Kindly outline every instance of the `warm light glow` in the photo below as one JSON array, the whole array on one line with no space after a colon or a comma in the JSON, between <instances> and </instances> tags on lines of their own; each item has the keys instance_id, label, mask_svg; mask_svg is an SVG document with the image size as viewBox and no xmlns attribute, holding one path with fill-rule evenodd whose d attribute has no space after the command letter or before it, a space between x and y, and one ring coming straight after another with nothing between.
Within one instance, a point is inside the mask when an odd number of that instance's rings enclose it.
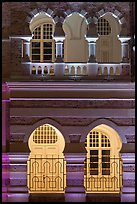
<instances>
[{"instance_id":1,"label":"warm light glow","mask_svg":"<svg viewBox=\"0 0 137 204\"><path fill-rule=\"evenodd\" d=\"M66 180L65 173L66 175L66 170L63 152L65 145L65 141L63 136L58 129L53 126L49 124L45 124L38 127L34 130L30 136L28 143L31 152L30 153L29 158L27 163L28 181L28 185L29 193L53 193L57 192L59 193L63 193L66 186Z\"/></svg>"},{"instance_id":2,"label":"warm light glow","mask_svg":"<svg viewBox=\"0 0 137 204\"><path fill-rule=\"evenodd\" d=\"M86 138L85 145L87 152L87 157L85 163L85 169L84 184L87 192L94 193L104 193L102 192L109 193L119 193L122 186L122 164L119 156L119 152L122 146L122 143L120 138L116 131L104 124L102 124L92 129L94 130L90 131Z\"/></svg>"}]
</instances>

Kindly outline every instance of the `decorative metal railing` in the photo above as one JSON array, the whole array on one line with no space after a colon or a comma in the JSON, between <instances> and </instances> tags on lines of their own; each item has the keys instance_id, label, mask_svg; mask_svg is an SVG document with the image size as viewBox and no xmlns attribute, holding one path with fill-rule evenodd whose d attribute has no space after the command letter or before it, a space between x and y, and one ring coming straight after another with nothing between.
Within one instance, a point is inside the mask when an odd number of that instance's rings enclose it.
<instances>
[{"instance_id":1,"label":"decorative metal railing","mask_svg":"<svg viewBox=\"0 0 137 204\"><path fill-rule=\"evenodd\" d=\"M90 158L86 158L85 163L84 182L84 183L87 193L103 193L103 192L107 193L111 192L116 193L120 193L122 185L122 162L120 158L108 158L110 159L106 162L102 162L102 159L104 158L98 158L98 162L94 162L90 162ZM94 169L93 166L95 167ZM94 165L93 164L94 163Z\"/></svg>"},{"instance_id":2,"label":"decorative metal railing","mask_svg":"<svg viewBox=\"0 0 137 204\"><path fill-rule=\"evenodd\" d=\"M65 158L53 158L55 157L47 158L38 157L36 158L30 158L27 162L29 163L27 164L28 170L28 175L27 173L28 179L28 185L29 193L36 193L57 192L63 192L66 186L66 165L64 159Z\"/></svg>"}]
</instances>

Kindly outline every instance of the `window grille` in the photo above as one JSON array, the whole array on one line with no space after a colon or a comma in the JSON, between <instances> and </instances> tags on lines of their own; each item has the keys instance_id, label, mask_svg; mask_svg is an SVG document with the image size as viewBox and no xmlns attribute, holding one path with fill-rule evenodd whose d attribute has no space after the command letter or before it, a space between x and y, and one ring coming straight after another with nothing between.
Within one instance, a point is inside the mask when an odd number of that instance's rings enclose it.
<instances>
[{"instance_id":1,"label":"window grille","mask_svg":"<svg viewBox=\"0 0 137 204\"><path fill-rule=\"evenodd\" d=\"M39 127L34 131L33 136L33 141L36 143L43 144L47 144L56 143L58 138L56 131L53 129L55 128L53 128L48 125L44 125Z\"/></svg>"},{"instance_id":2,"label":"window grille","mask_svg":"<svg viewBox=\"0 0 137 204\"><path fill-rule=\"evenodd\" d=\"M109 35L111 32L111 28L108 21L107 20L103 18L99 18L97 25L97 30L98 34L103 35Z\"/></svg>"},{"instance_id":3,"label":"window grille","mask_svg":"<svg viewBox=\"0 0 137 204\"><path fill-rule=\"evenodd\" d=\"M122 165L121 161L119 157L116 158L112 153L112 148L109 137L102 132L98 131L90 131L85 141L85 146L87 150L87 156L85 160L84 177L84 184L86 188L87 192L93 193L101 192L99 193L106 192L112 192L116 193L121 191L120 190L122 185Z\"/></svg>"},{"instance_id":4,"label":"window grille","mask_svg":"<svg viewBox=\"0 0 137 204\"><path fill-rule=\"evenodd\" d=\"M53 25L49 23L45 24L43 24L35 29L32 34L31 47L31 61L34 62L53 62L55 59L55 43L53 39Z\"/></svg>"}]
</instances>

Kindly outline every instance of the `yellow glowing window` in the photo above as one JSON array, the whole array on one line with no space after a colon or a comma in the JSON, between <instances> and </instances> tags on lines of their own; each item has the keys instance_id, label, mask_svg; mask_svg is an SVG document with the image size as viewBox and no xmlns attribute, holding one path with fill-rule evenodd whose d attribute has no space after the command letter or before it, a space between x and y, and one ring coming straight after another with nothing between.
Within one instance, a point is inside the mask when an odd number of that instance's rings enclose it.
<instances>
[{"instance_id":1,"label":"yellow glowing window","mask_svg":"<svg viewBox=\"0 0 137 204\"><path fill-rule=\"evenodd\" d=\"M56 143L58 138L55 130L51 127L47 125L44 125L39 127L34 131L33 136L33 141L36 143L43 144L47 144Z\"/></svg>"},{"instance_id":2,"label":"yellow glowing window","mask_svg":"<svg viewBox=\"0 0 137 204\"><path fill-rule=\"evenodd\" d=\"M32 39L30 45L31 61L34 62L53 62L55 57L55 42L53 38L54 27L53 24L47 23L43 24L42 24L38 27L36 27L32 33Z\"/></svg>"}]
</instances>

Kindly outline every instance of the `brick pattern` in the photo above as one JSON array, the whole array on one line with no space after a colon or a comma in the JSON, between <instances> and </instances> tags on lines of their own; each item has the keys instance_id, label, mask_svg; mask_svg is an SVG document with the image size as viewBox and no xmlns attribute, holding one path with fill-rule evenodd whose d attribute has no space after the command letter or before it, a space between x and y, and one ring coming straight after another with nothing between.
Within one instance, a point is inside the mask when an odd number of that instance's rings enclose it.
<instances>
[{"instance_id":1,"label":"brick pattern","mask_svg":"<svg viewBox=\"0 0 137 204\"><path fill-rule=\"evenodd\" d=\"M28 31L29 33L29 30L25 28L29 25L25 22L26 17L28 16L33 17L32 12L36 9L40 11L45 11L45 12L49 9L53 10L54 11L54 15L59 16L65 18L66 14L64 13L69 9L71 13L75 11L79 12L84 9L87 13L88 17L92 16L91 17L95 16L98 17L101 10L104 9L104 12L114 12L117 10L123 16L124 16L126 24L125 28L127 33L130 31L129 14L130 9L129 4L129 2L101 2L103 3L97 2L43 2L11 2L8 3L6 2L4 3L3 4L3 13L5 24L9 23L10 19L11 21L11 34L28 34L30 34L25 32ZM7 12L7 8L9 11L10 9L11 15L9 19L9 12ZM21 16L20 17L20 18L17 17Z\"/></svg>"}]
</instances>

